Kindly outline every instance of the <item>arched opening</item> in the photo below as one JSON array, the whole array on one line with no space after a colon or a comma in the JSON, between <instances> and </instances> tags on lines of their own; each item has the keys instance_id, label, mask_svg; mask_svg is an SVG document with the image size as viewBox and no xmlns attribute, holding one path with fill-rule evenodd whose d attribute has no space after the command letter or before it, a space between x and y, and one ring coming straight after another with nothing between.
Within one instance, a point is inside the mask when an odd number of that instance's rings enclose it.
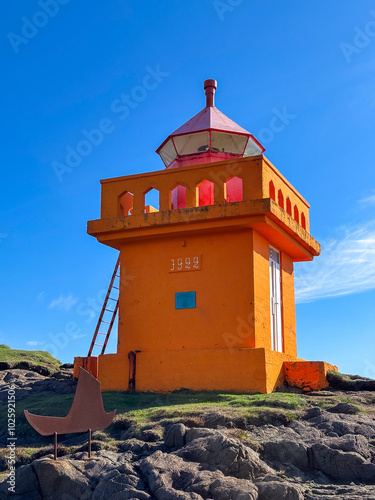
<instances>
[{"instance_id":1,"label":"arched opening","mask_svg":"<svg viewBox=\"0 0 375 500\"><path fill-rule=\"evenodd\" d=\"M278 203L281 208L284 209L284 197L282 192L281 189L279 189L278 194Z\"/></svg>"},{"instance_id":2,"label":"arched opening","mask_svg":"<svg viewBox=\"0 0 375 500\"><path fill-rule=\"evenodd\" d=\"M202 182L197 185L198 194L197 192L198 200L198 206L212 205L214 202L214 183L208 180L203 180Z\"/></svg>"},{"instance_id":3,"label":"arched opening","mask_svg":"<svg viewBox=\"0 0 375 500\"><path fill-rule=\"evenodd\" d=\"M297 223L299 223L299 211L296 205L294 207L294 218Z\"/></svg>"},{"instance_id":4,"label":"arched opening","mask_svg":"<svg viewBox=\"0 0 375 500\"><path fill-rule=\"evenodd\" d=\"M304 214L302 211L301 216L301 223L302 227L306 230L306 219Z\"/></svg>"},{"instance_id":5,"label":"arched opening","mask_svg":"<svg viewBox=\"0 0 375 500\"><path fill-rule=\"evenodd\" d=\"M236 176L233 176L224 183L224 188L225 198L226 202L236 202L243 201L243 183L242 179Z\"/></svg>"},{"instance_id":6,"label":"arched opening","mask_svg":"<svg viewBox=\"0 0 375 500\"><path fill-rule=\"evenodd\" d=\"M171 190L170 195L170 207L172 210L186 208L186 193L187 189L185 186L181 185L177 185Z\"/></svg>"},{"instance_id":7,"label":"arched opening","mask_svg":"<svg viewBox=\"0 0 375 500\"><path fill-rule=\"evenodd\" d=\"M270 181L269 186L269 197L275 201L276 201L275 191L275 187L273 181Z\"/></svg>"},{"instance_id":8,"label":"arched opening","mask_svg":"<svg viewBox=\"0 0 375 500\"><path fill-rule=\"evenodd\" d=\"M121 216L125 216L130 215L132 214L133 204L134 195L131 193L126 191L118 197L119 204L118 205L118 215Z\"/></svg>"},{"instance_id":9,"label":"arched opening","mask_svg":"<svg viewBox=\"0 0 375 500\"><path fill-rule=\"evenodd\" d=\"M287 212L291 217L292 213L292 207L291 202L289 198L290 197L287 197L286 202L286 210Z\"/></svg>"},{"instance_id":10,"label":"arched opening","mask_svg":"<svg viewBox=\"0 0 375 500\"><path fill-rule=\"evenodd\" d=\"M145 204L144 213L151 213L158 212L159 210L159 192L156 188L151 188L143 194L145 194Z\"/></svg>"}]
</instances>

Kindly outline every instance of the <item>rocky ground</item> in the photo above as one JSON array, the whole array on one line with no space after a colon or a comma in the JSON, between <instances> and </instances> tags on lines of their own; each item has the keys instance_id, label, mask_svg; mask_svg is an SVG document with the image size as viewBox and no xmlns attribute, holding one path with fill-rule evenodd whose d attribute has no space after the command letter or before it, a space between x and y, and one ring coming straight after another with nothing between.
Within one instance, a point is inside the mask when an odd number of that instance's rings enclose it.
<instances>
[{"instance_id":1,"label":"rocky ground","mask_svg":"<svg viewBox=\"0 0 375 500\"><path fill-rule=\"evenodd\" d=\"M33 395L37 394L41 395L64 394L68 394L75 391L76 381L72 376L72 368L68 365L62 365L60 370L51 375L44 369L37 366L33 367L37 371L30 371L30 364L28 369L22 368L23 369L16 368L0 370L0 402L5 402L7 399L7 391L10 384L16 386L16 400L19 401L25 398L32 393Z\"/></svg>"},{"instance_id":2,"label":"rocky ground","mask_svg":"<svg viewBox=\"0 0 375 500\"><path fill-rule=\"evenodd\" d=\"M50 440L37 442L34 435L34 455L24 454L16 469L16 498L28 500L91 499L221 500L274 499L298 500L375 499L375 403L374 382L356 377L331 377L331 387L325 391L296 394L286 387L284 392L258 397L253 396L217 395L218 399L232 403L226 406L214 403L181 413L174 411L173 400L168 401L169 407L121 413L103 437L103 433L94 433L93 458L87 461L86 435L73 436L63 442L58 461L52 461ZM32 393L47 396L73 393L75 385L70 368L65 367L53 376L48 377L29 370L3 370L0 374L0 398L3 402L6 387L10 382L17 386L17 399L26 404ZM3 482L0 486L0 499L8 498L6 462L4 464ZM24 436L22 450L26 450L28 437ZM186 390L186 398L192 399L192 393ZM6 444L5 433L0 440Z\"/></svg>"}]
</instances>

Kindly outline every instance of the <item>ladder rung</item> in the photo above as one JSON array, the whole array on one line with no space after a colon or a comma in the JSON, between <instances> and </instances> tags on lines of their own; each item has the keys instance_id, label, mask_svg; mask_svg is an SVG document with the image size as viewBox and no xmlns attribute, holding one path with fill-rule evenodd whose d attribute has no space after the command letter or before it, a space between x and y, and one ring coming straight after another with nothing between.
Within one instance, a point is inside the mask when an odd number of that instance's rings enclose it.
<instances>
[{"instance_id":1,"label":"ladder rung","mask_svg":"<svg viewBox=\"0 0 375 500\"><path fill-rule=\"evenodd\" d=\"M88 356L91 356L92 351L95 346L102 347L102 354L105 351L107 344L118 309L119 305L119 297L115 298L111 297L110 296L112 292L112 288L116 290L120 291L120 282L117 281L118 287L114 285L115 279L121 277L117 273L121 272L120 269L120 258L118 257L114 271L112 277L101 311L89 351ZM104 344L95 343L96 338L98 334L105 335ZM105 333L99 331L102 323L108 324L108 331ZM115 309L110 309L107 307L109 299L115 302ZM105 312L111 313L110 321L103 320Z\"/></svg>"}]
</instances>

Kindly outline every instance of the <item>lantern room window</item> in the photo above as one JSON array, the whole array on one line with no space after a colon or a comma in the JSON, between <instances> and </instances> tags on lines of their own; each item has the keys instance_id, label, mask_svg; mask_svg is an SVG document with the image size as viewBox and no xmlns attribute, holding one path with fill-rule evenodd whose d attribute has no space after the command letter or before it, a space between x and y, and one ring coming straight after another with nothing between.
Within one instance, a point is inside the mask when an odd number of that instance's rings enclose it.
<instances>
[{"instance_id":1,"label":"lantern room window","mask_svg":"<svg viewBox=\"0 0 375 500\"><path fill-rule=\"evenodd\" d=\"M248 137L244 135L226 133L224 132L211 131L211 150L215 152L222 152L239 155L243 155Z\"/></svg>"},{"instance_id":2,"label":"lantern room window","mask_svg":"<svg viewBox=\"0 0 375 500\"><path fill-rule=\"evenodd\" d=\"M164 146L163 146L159 152L160 157L161 156L163 163L167 166L174 160L176 159L177 155L173 142L170 138Z\"/></svg>"},{"instance_id":3,"label":"lantern room window","mask_svg":"<svg viewBox=\"0 0 375 500\"><path fill-rule=\"evenodd\" d=\"M208 131L199 132L190 134L186 134L174 137L174 141L178 155L182 156L187 155L204 152L209 150L209 135Z\"/></svg>"},{"instance_id":4,"label":"lantern room window","mask_svg":"<svg viewBox=\"0 0 375 500\"><path fill-rule=\"evenodd\" d=\"M264 148L255 140L251 137L250 136L244 153L244 157L256 156L259 155L263 154L264 150Z\"/></svg>"}]
</instances>

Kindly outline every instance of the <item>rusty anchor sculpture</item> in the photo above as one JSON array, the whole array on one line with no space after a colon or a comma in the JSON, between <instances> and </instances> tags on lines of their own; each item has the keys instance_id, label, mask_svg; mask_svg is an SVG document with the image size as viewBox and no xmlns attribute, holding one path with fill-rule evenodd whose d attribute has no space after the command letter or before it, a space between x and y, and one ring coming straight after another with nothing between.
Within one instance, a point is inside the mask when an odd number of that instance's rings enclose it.
<instances>
[{"instance_id":1,"label":"rusty anchor sculpture","mask_svg":"<svg viewBox=\"0 0 375 500\"><path fill-rule=\"evenodd\" d=\"M54 435L54 460L57 460L57 438L58 434L62 434L88 432L88 458L91 458L91 432L97 430L103 430L111 424L115 416L117 410L107 413L104 409L100 386L100 382L87 371L80 367L78 382L73 402L68 414L64 417L42 416L29 413L27 410L24 410L25 416L29 423L37 432L43 436Z\"/></svg>"}]
</instances>

